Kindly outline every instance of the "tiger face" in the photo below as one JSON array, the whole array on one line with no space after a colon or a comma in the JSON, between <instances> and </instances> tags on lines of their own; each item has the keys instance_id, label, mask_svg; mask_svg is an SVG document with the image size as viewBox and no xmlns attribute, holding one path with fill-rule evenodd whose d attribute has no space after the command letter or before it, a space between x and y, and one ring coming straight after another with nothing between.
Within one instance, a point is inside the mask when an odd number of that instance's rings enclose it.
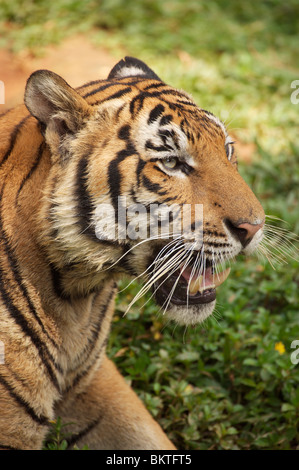
<instances>
[{"instance_id":1,"label":"tiger face","mask_svg":"<svg viewBox=\"0 0 299 470\"><path fill-rule=\"evenodd\" d=\"M222 122L211 113L199 108L188 94L168 86L140 60L126 57L113 68L107 80L92 82L74 91L62 78L49 71L37 71L28 80L25 95L25 103L32 115L38 119L51 155L51 170L45 185L45 197L39 214L40 238L51 264L59 274L61 295L67 297L85 295L98 288L107 280L125 274L144 281L138 297L151 290L162 312L180 324L197 324L212 314L216 301L216 289L228 277L229 269L223 269L224 261L233 259L240 253L251 254L263 237L264 212L259 202L239 174L233 144ZM183 223L188 212L187 230Z\"/></svg>"}]
</instances>

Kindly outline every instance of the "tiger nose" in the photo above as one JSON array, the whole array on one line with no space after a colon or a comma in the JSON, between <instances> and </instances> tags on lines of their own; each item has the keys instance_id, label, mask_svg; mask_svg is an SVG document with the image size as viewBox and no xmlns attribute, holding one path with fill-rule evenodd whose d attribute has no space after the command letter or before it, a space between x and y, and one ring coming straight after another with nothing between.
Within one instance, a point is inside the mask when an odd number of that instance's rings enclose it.
<instances>
[{"instance_id":1,"label":"tiger nose","mask_svg":"<svg viewBox=\"0 0 299 470\"><path fill-rule=\"evenodd\" d=\"M263 227L264 223L264 222L259 224L241 223L243 224L236 225L230 221L226 221L226 223L229 229L234 236L242 243L243 247L245 247L251 240L256 233Z\"/></svg>"}]
</instances>

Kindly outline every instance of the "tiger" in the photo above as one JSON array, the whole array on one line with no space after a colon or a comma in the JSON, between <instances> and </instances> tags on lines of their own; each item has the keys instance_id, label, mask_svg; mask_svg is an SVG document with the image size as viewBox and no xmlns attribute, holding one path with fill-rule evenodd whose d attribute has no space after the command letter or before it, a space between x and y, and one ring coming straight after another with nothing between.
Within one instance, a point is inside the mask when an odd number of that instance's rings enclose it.
<instances>
[{"instance_id":1,"label":"tiger","mask_svg":"<svg viewBox=\"0 0 299 470\"><path fill-rule=\"evenodd\" d=\"M23 104L4 112L0 118L1 139L0 144L0 340L4 347L4 359L0 365L0 449L42 449L51 422L58 418L69 424L67 441L70 447L86 445L89 449L124 450L172 450L176 448L120 373L106 351L119 281L122 277L141 280L140 296L149 291L165 318L182 325L197 325L212 315L216 302L216 289L229 276L229 268L221 271L224 261L234 259L239 253L249 255L256 249L263 237L265 214L259 201L239 174L234 144L223 122L210 112L198 107L190 94L167 85L144 61L126 56L114 66L106 79L94 80L74 90L62 77L48 70L37 70L27 80ZM189 230L182 230L178 209L189 206ZM146 232L142 238L133 221L140 207L146 208L140 224ZM165 217L158 208L176 208ZM106 216L100 210L104 207L113 209ZM148 229L154 221L156 225L152 235ZM152 205L155 209L151 218L149 212Z\"/></svg>"}]
</instances>

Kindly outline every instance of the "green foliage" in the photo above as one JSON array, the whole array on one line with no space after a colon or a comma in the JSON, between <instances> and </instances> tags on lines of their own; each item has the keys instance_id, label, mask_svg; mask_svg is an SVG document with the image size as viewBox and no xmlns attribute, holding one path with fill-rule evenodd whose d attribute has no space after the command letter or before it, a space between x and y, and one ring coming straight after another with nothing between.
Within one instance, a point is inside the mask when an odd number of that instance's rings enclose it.
<instances>
[{"instance_id":1,"label":"green foliage","mask_svg":"<svg viewBox=\"0 0 299 470\"><path fill-rule=\"evenodd\" d=\"M254 164L241 169L241 173L244 178L259 196L267 213L277 217L287 222L287 224L280 224L281 226L299 233L298 202L299 174L299 146L295 143L288 141L285 144L285 150L280 152L274 157L258 145L258 150L260 157Z\"/></svg>"},{"instance_id":2,"label":"green foliage","mask_svg":"<svg viewBox=\"0 0 299 470\"><path fill-rule=\"evenodd\" d=\"M64 428L71 423L63 423L59 416L56 420L52 421L50 427L49 432L43 446L43 450L85 450L89 450L87 446L84 446L80 449L76 446L69 447L68 439L69 433L66 432Z\"/></svg>"},{"instance_id":3,"label":"green foliage","mask_svg":"<svg viewBox=\"0 0 299 470\"><path fill-rule=\"evenodd\" d=\"M3 0L0 4L0 45L9 45L15 50L29 48L35 51L72 33L87 32L91 40L114 51L138 56L149 63L164 80L191 93L200 106L213 112L228 123L229 129L237 140L256 144L248 164L240 162L240 172L259 197L267 213L285 220L289 225L281 225L298 233L298 187L299 183L298 106L290 102L291 82L299 78L298 59L299 4L297 0L271 0L244 2L213 0L207 2L191 0L142 0L62 0L51 2L44 0ZM217 313L205 325L190 329L172 325L164 325L164 319L150 297L139 301L124 318L128 304L140 287L135 282L118 296L108 353L177 446L182 449L299 449L299 367L290 362L291 342L299 337L298 288L299 284L298 263L292 260L273 269L270 264L254 259L238 259L226 283L218 289ZM47 449L63 449L66 445L61 422L57 420Z\"/></svg>"},{"instance_id":4,"label":"green foliage","mask_svg":"<svg viewBox=\"0 0 299 470\"><path fill-rule=\"evenodd\" d=\"M119 295L117 311L108 350L120 369L179 448L186 449L288 449L298 447L299 403L299 368L290 362L291 341L299 337L298 291L299 275L294 276L294 271L274 271L267 265L256 270L256 262L243 260L234 265L232 273L218 293L218 318L213 318L204 330L201 326L186 331L183 327L163 327L163 321L156 312L151 300L145 305L140 301L124 319L121 315L129 299ZM138 287L130 286L131 297ZM277 346L280 342L285 347L278 352Z\"/></svg>"},{"instance_id":5,"label":"green foliage","mask_svg":"<svg viewBox=\"0 0 299 470\"><path fill-rule=\"evenodd\" d=\"M59 416L56 420L51 423L51 427L45 443L44 444L44 449L42 450L66 450L68 447L67 439L67 435L65 434L63 429L66 425L67 424L63 423L60 417Z\"/></svg>"},{"instance_id":6,"label":"green foliage","mask_svg":"<svg viewBox=\"0 0 299 470\"><path fill-rule=\"evenodd\" d=\"M115 33L124 32L126 37L126 43L138 43L153 51L166 52L183 49L196 56L199 50L208 50L213 49L218 52L234 52L236 47L245 50L250 47L260 52L266 51L269 47L280 48L284 47L288 38L288 52L296 54L295 41L299 24L299 6L297 0L291 0L284 4L278 0L254 1L241 4L233 1L214 0L209 2L193 0L169 0L163 2L148 0L87 0L83 2L78 0L62 0L50 3L46 0L2 0L0 7L0 17L20 28L25 26L27 30L24 34L25 45L39 45L37 31L42 33L41 38L45 37L45 26L53 38L74 30L85 30L91 27L100 27ZM10 37L15 39L13 32Z\"/></svg>"}]
</instances>

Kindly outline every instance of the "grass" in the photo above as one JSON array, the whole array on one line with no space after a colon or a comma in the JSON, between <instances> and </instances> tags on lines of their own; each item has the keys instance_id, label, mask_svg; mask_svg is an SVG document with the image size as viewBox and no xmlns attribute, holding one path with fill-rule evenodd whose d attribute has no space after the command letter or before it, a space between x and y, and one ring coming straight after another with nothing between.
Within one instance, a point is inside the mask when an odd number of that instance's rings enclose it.
<instances>
[{"instance_id":1,"label":"grass","mask_svg":"<svg viewBox=\"0 0 299 470\"><path fill-rule=\"evenodd\" d=\"M191 93L200 106L213 112L226 121L237 140L256 144L249 163L241 162L239 171L259 197L267 213L285 220L289 229L298 233L299 148L297 139L299 106L290 103L291 82L299 77L297 54L299 19L299 6L297 0L291 0L285 4L277 0L242 2L214 0L208 2L175 0L162 2L155 1L117 0L88 1L62 0L55 2L37 1L3 0L0 5L0 44L13 50L28 48L37 53L50 42L60 42L66 35L85 32L94 43L103 44L118 57L125 53L145 59L165 81ZM176 445L182 449L299 449L299 365L291 364L291 342L299 338L298 288L299 284L298 262L292 260L275 268L257 258L238 260L225 284L219 288L217 314L203 326L191 329L165 324L151 298L141 300L123 317L127 305L139 288L136 282L119 295L108 348L108 353ZM50 448L65 447L62 423L58 420L53 426Z\"/></svg>"}]
</instances>

